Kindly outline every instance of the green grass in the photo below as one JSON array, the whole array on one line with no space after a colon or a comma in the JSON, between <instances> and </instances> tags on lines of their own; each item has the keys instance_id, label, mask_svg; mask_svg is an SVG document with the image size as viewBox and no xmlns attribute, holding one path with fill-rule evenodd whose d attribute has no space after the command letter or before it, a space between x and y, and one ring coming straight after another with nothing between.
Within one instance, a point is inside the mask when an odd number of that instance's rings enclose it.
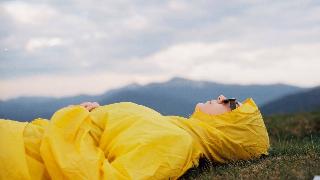
<instances>
[{"instance_id":1,"label":"green grass","mask_svg":"<svg viewBox=\"0 0 320 180\"><path fill-rule=\"evenodd\" d=\"M269 156L262 157L255 160L230 162L225 164L217 164L206 161L200 162L200 167L189 170L181 179L262 179L312 179L316 175L320 175L320 110L319 112L303 113L287 115L277 115L265 118L265 123L269 133L271 145L269 152Z\"/></svg>"}]
</instances>

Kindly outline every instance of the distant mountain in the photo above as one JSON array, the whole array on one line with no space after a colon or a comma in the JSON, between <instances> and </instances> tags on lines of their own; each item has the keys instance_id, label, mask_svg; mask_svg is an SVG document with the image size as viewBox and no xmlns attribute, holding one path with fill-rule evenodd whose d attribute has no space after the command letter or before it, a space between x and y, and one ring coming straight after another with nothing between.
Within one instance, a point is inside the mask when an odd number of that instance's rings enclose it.
<instances>
[{"instance_id":1,"label":"distant mountain","mask_svg":"<svg viewBox=\"0 0 320 180\"><path fill-rule=\"evenodd\" d=\"M283 97L270 102L261 107L263 113L266 114L279 114L297 112L313 111L320 110L320 86L318 86L318 87L301 92L289 95L287 95Z\"/></svg>"},{"instance_id":2,"label":"distant mountain","mask_svg":"<svg viewBox=\"0 0 320 180\"><path fill-rule=\"evenodd\" d=\"M97 101L102 105L124 101L130 101L150 107L165 115L175 115L188 116L193 112L195 104L199 102L203 102L210 99L215 99L218 95L223 94L229 97L236 97L241 101L252 96L258 105L263 105L285 95L296 93L305 90L303 88L281 84L267 85L248 85L222 84L206 81L196 81L179 78L174 78L164 83L152 83L145 85L132 84L118 89L111 90L103 94L95 96L81 95L72 97L60 98L36 97L23 97L0 102L0 118L4 118L25 121L29 121L37 117L50 118L55 111L70 104L78 104L85 101Z\"/></svg>"}]
</instances>

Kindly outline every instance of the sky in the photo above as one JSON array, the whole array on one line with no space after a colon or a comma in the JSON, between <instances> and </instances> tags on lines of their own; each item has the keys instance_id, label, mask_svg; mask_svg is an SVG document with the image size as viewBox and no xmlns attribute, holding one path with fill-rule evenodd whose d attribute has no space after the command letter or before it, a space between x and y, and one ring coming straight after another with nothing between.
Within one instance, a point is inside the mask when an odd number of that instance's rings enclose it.
<instances>
[{"instance_id":1,"label":"sky","mask_svg":"<svg viewBox=\"0 0 320 180\"><path fill-rule=\"evenodd\" d=\"M312 87L320 85L320 0L283 0L279 1L235 0L222 1L214 0L196 0L192 1L174 0L150 0L146 1L136 0L46 0L10 1L0 0L0 101L21 96L47 96L60 97L81 94L98 94L133 83L143 84L166 81L174 77L182 77L187 79L212 81L221 83L252 84L265 84L282 83L304 87Z\"/></svg>"}]
</instances>

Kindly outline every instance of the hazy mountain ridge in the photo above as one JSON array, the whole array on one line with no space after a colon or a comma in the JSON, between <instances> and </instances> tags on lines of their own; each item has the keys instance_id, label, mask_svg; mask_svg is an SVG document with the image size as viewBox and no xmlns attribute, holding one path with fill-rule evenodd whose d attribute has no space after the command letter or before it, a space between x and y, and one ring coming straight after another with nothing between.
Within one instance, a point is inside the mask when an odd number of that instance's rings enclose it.
<instances>
[{"instance_id":1,"label":"hazy mountain ridge","mask_svg":"<svg viewBox=\"0 0 320 180\"><path fill-rule=\"evenodd\" d=\"M287 95L273 101L269 102L269 103L264 105L261 109L264 114L278 114L291 113L298 112L313 111L320 110L320 86L294 94Z\"/></svg>"},{"instance_id":2,"label":"hazy mountain ridge","mask_svg":"<svg viewBox=\"0 0 320 180\"><path fill-rule=\"evenodd\" d=\"M291 94L303 91L305 89L298 87L281 84L267 85L248 85L222 84L206 81L196 81L179 78L174 78L164 83L151 83L146 85L132 84L118 89L114 89L100 95L95 96L81 95L71 97L61 98L35 97L22 97L0 102L0 118L4 118L11 119L29 121L37 117L50 118L55 111L70 104L78 104L85 101L97 101L102 105L124 101L130 101L150 107L165 115L175 115L188 116L193 112L195 104L199 102L203 102L207 100L216 98L219 94L223 94L229 97L236 97L241 101L252 96L258 105L262 105L281 97L285 95Z\"/></svg>"}]
</instances>

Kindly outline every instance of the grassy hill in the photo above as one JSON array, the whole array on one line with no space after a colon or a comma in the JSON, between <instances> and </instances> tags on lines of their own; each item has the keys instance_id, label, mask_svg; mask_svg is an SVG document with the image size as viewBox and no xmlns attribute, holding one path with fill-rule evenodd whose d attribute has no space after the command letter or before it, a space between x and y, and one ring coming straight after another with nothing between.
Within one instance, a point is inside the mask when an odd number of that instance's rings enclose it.
<instances>
[{"instance_id":1,"label":"grassy hill","mask_svg":"<svg viewBox=\"0 0 320 180\"><path fill-rule=\"evenodd\" d=\"M248 161L242 161L232 162L225 164L218 164L205 161L201 162L200 167L189 170L181 179L312 179L316 175L320 175L320 108L314 112L270 116L265 118L265 123L269 133L271 144L270 152L268 156Z\"/></svg>"}]
</instances>

